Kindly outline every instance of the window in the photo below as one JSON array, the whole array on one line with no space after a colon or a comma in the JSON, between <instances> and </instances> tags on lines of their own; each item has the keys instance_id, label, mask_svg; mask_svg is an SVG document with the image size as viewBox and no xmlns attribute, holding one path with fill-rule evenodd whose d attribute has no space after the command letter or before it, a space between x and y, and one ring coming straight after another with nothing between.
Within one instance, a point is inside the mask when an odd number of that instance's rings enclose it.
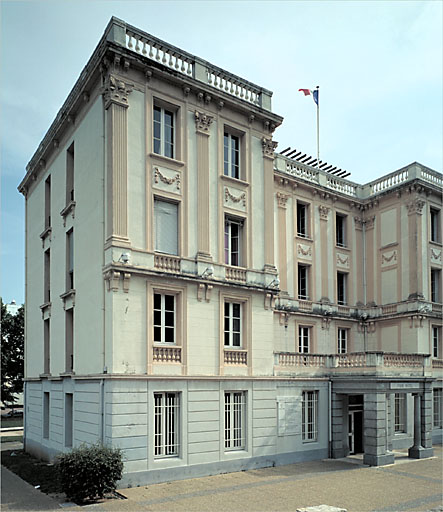
<instances>
[{"instance_id":1,"label":"window","mask_svg":"<svg viewBox=\"0 0 443 512\"><path fill-rule=\"evenodd\" d=\"M73 228L66 234L66 259L67 263L66 268L66 290L68 291L74 289L74 241Z\"/></svg>"},{"instance_id":2,"label":"window","mask_svg":"<svg viewBox=\"0 0 443 512\"><path fill-rule=\"evenodd\" d=\"M239 221L233 220L229 218L225 218L225 240L224 244L225 248L225 264L235 266L240 266L242 257L241 253L242 233L242 223Z\"/></svg>"},{"instance_id":3,"label":"window","mask_svg":"<svg viewBox=\"0 0 443 512\"><path fill-rule=\"evenodd\" d=\"M154 393L154 457L177 457L179 454L179 425L180 403L179 393L163 392L165 393Z\"/></svg>"},{"instance_id":4,"label":"window","mask_svg":"<svg viewBox=\"0 0 443 512\"><path fill-rule=\"evenodd\" d=\"M298 349L299 353L309 353L310 351L310 338L311 328L309 327L299 326L299 340Z\"/></svg>"},{"instance_id":5,"label":"window","mask_svg":"<svg viewBox=\"0 0 443 512\"><path fill-rule=\"evenodd\" d=\"M297 201L297 211L296 209L297 217L297 235L305 238L309 237L308 220L308 205L301 203Z\"/></svg>"},{"instance_id":6,"label":"window","mask_svg":"<svg viewBox=\"0 0 443 512\"><path fill-rule=\"evenodd\" d=\"M406 394L402 393L395 393L395 410L394 425L394 429L395 433L402 433L406 432Z\"/></svg>"},{"instance_id":7,"label":"window","mask_svg":"<svg viewBox=\"0 0 443 512\"><path fill-rule=\"evenodd\" d=\"M44 302L45 304L50 302L51 298L50 293L50 261L51 263L50 254L50 249L47 249L44 254Z\"/></svg>"},{"instance_id":8,"label":"window","mask_svg":"<svg viewBox=\"0 0 443 512\"><path fill-rule=\"evenodd\" d=\"M51 225L51 178L49 175L45 182L45 229L49 228Z\"/></svg>"},{"instance_id":9,"label":"window","mask_svg":"<svg viewBox=\"0 0 443 512\"><path fill-rule=\"evenodd\" d=\"M246 396L245 392L225 392L225 406L224 415L225 419L224 430L225 450L244 450L246 445L245 441L246 433L246 423L245 419L246 403Z\"/></svg>"},{"instance_id":10,"label":"window","mask_svg":"<svg viewBox=\"0 0 443 512\"><path fill-rule=\"evenodd\" d=\"M336 245L340 247L346 247L347 243L346 242L346 216L338 213L336 215Z\"/></svg>"},{"instance_id":11,"label":"window","mask_svg":"<svg viewBox=\"0 0 443 512\"><path fill-rule=\"evenodd\" d=\"M318 436L318 422L317 418L318 414L318 391L304 391L302 397L302 440L305 442L309 442L316 441Z\"/></svg>"},{"instance_id":12,"label":"window","mask_svg":"<svg viewBox=\"0 0 443 512\"><path fill-rule=\"evenodd\" d=\"M298 299L309 299L309 266L300 264L298 266Z\"/></svg>"},{"instance_id":13,"label":"window","mask_svg":"<svg viewBox=\"0 0 443 512\"><path fill-rule=\"evenodd\" d=\"M436 428L443 428L443 402L442 398L443 394L443 388L435 388L433 391L433 426Z\"/></svg>"},{"instance_id":14,"label":"window","mask_svg":"<svg viewBox=\"0 0 443 512\"><path fill-rule=\"evenodd\" d=\"M50 320L49 318L44 320L44 373L49 375L50 371Z\"/></svg>"},{"instance_id":15,"label":"window","mask_svg":"<svg viewBox=\"0 0 443 512\"><path fill-rule=\"evenodd\" d=\"M65 396L65 447L72 447L73 445L73 393L66 393Z\"/></svg>"},{"instance_id":16,"label":"window","mask_svg":"<svg viewBox=\"0 0 443 512\"><path fill-rule=\"evenodd\" d=\"M154 204L155 230L155 251L173 255L178 255L178 204L158 199L155 199Z\"/></svg>"},{"instance_id":17,"label":"window","mask_svg":"<svg viewBox=\"0 0 443 512\"><path fill-rule=\"evenodd\" d=\"M67 151L66 170L66 204L68 204L72 201L74 201L74 144L73 142Z\"/></svg>"},{"instance_id":18,"label":"window","mask_svg":"<svg viewBox=\"0 0 443 512\"><path fill-rule=\"evenodd\" d=\"M224 307L224 345L231 347L242 347L241 323L242 303L225 302Z\"/></svg>"},{"instance_id":19,"label":"window","mask_svg":"<svg viewBox=\"0 0 443 512\"><path fill-rule=\"evenodd\" d=\"M174 112L159 106L154 106L153 129L153 149L154 153L171 158L174 158L174 136L175 138L174 129Z\"/></svg>"},{"instance_id":20,"label":"window","mask_svg":"<svg viewBox=\"0 0 443 512\"><path fill-rule=\"evenodd\" d=\"M441 328L436 326L432 326L432 353L434 358L440 358L441 356Z\"/></svg>"},{"instance_id":21,"label":"window","mask_svg":"<svg viewBox=\"0 0 443 512\"><path fill-rule=\"evenodd\" d=\"M154 342L159 343L175 343L176 307L176 299L175 295L168 294L154 293Z\"/></svg>"},{"instance_id":22,"label":"window","mask_svg":"<svg viewBox=\"0 0 443 512\"><path fill-rule=\"evenodd\" d=\"M337 272L337 303L341 305L346 305L347 303L347 273Z\"/></svg>"},{"instance_id":23,"label":"window","mask_svg":"<svg viewBox=\"0 0 443 512\"><path fill-rule=\"evenodd\" d=\"M435 269L431 269L431 302L440 302L440 274L441 274L440 270Z\"/></svg>"},{"instance_id":24,"label":"window","mask_svg":"<svg viewBox=\"0 0 443 512\"><path fill-rule=\"evenodd\" d=\"M231 134L225 131L224 136L224 175L232 177L238 179L240 178L240 142L239 137Z\"/></svg>"},{"instance_id":25,"label":"window","mask_svg":"<svg viewBox=\"0 0 443 512\"><path fill-rule=\"evenodd\" d=\"M50 408L50 397L49 392L44 392L43 397L43 438L45 439L49 439L49 430Z\"/></svg>"},{"instance_id":26,"label":"window","mask_svg":"<svg viewBox=\"0 0 443 512\"><path fill-rule=\"evenodd\" d=\"M433 242L440 242L440 211L436 209L431 207L430 210L430 240Z\"/></svg>"},{"instance_id":27,"label":"window","mask_svg":"<svg viewBox=\"0 0 443 512\"><path fill-rule=\"evenodd\" d=\"M73 372L73 352L74 330L74 312L73 307L65 311L65 360L66 372Z\"/></svg>"},{"instance_id":28,"label":"window","mask_svg":"<svg viewBox=\"0 0 443 512\"><path fill-rule=\"evenodd\" d=\"M339 328L338 331L338 354L343 354L347 352L348 340L348 329L343 328Z\"/></svg>"}]
</instances>

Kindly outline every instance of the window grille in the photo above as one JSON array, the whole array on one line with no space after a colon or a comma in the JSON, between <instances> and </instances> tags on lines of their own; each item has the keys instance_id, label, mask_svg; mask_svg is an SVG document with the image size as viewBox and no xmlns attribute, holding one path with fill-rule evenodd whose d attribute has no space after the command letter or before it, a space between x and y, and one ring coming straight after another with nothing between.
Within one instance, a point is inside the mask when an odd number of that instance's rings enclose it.
<instances>
[{"instance_id":1,"label":"window grille","mask_svg":"<svg viewBox=\"0 0 443 512\"><path fill-rule=\"evenodd\" d=\"M394 431L397 433L401 433L406 432L406 395L403 393L395 393L395 408Z\"/></svg>"},{"instance_id":2,"label":"window grille","mask_svg":"<svg viewBox=\"0 0 443 512\"><path fill-rule=\"evenodd\" d=\"M242 225L240 222L229 219L225 219L225 241L224 245L225 249L225 262L227 265L238 266L240 265L241 257L240 249L241 247Z\"/></svg>"},{"instance_id":3,"label":"window grille","mask_svg":"<svg viewBox=\"0 0 443 512\"><path fill-rule=\"evenodd\" d=\"M433 326L435 327L432 327L432 335L433 353L433 357L435 358L439 358L440 356L440 329L441 328Z\"/></svg>"},{"instance_id":4,"label":"window grille","mask_svg":"<svg viewBox=\"0 0 443 512\"><path fill-rule=\"evenodd\" d=\"M245 449L246 423L245 421L246 399L246 394L243 392L225 392L225 423L224 427L225 433L225 450L240 450Z\"/></svg>"},{"instance_id":5,"label":"window grille","mask_svg":"<svg viewBox=\"0 0 443 512\"><path fill-rule=\"evenodd\" d=\"M443 402L442 398L443 394L443 388L435 388L433 391L433 424L435 428L443 428Z\"/></svg>"},{"instance_id":6,"label":"window grille","mask_svg":"<svg viewBox=\"0 0 443 512\"><path fill-rule=\"evenodd\" d=\"M297 235L305 238L309 236L308 231L308 209L307 205L297 202Z\"/></svg>"},{"instance_id":7,"label":"window grille","mask_svg":"<svg viewBox=\"0 0 443 512\"><path fill-rule=\"evenodd\" d=\"M347 301L347 285L346 287L347 276L346 274L341 272L337 272L337 303L341 305L346 305Z\"/></svg>"},{"instance_id":8,"label":"window grille","mask_svg":"<svg viewBox=\"0 0 443 512\"><path fill-rule=\"evenodd\" d=\"M318 437L318 391L304 391L302 398L302 441L309 442L316 441Z\"/></svg>"},{"instance_id":9,"label":"window grille","mask_svg":"<svg viewBox=\"0 0 443 512\"><path fill-rule=\"evenodd\" d=\"M346 247L346 216L340 214L336 214L336 245L339 247Z\"/></svg>"},{"instance_id":10,"label":"window grille","mask_svg":"<svg viewBox=\"0 0 443 512\"><path fill-rule=\"evenodd\" d=\"M309 270L308 266L298 264L298 298L306 301L309 297Z\"/></svg>"},{"instance_id":11,"label":"window grille","mask_svg":"<svg viewBox=\"0 0 443 512\"><path fill-rule=\"evenodd\" d=\"M179 455L179 415L180 411L179 394L175 393L161 392L163 393L154 393L154 456L159 458L164 457L173 457Z\"/></svg>"}]
</instances>

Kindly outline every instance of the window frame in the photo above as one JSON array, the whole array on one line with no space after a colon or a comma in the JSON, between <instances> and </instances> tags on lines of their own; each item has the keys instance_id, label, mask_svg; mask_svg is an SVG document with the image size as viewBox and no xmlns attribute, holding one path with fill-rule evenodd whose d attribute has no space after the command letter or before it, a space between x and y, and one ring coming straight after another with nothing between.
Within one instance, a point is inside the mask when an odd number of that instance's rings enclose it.
<instances>
[{"instance_id":1,"label":"window frame","mask_svg":"<svg viewBox=\"0 0 443 512\"><path fill-rule=\"evenodd\" d=\"M436 268L431 268L430 275L430 298L431 302L436 303L441 303L441 270Z\"/></svg>"},{"instance_id":2,"label":"window frame","mask_svg":"<svg viewBox=\"0 0 443 512\"><path fill-rule=\"evenodd\" d=\"M403 434L407 432L407 395L404 393L394 393L394 434Z\"/></svg>"},{"instance_id":3,"label":"window frame","mask_svg":"<svg viewBox=\"0 0 443 512\"><path fill-rule=\"evenodd\" d=\"M177 156L176 131L177 133L177 115L178 107L174 108L172 105L168 105L164 102L160 101L156 98L154 98L152 110L152 153L159 156L176 160ZM172 142L169 143L171 147L171 155L167 154L166 147L166 128L169 126L172 130L172 137L171 135ZM170 114L172 121L172 125L168 125L166 121L166 116ZM159 137L156 137L156 124L158 124L160 129ZM156 112L160 111L160 121L156 120ZM159 141L159 151L156 151L156 141Z\"/></svg>"},{"instance_id":4,"label":"window frame","mask_svg":"<svg viewBox=\"0 0 443 512\"><path fill-rule=\"evenodd\" d=\"M431 328L431 351L433 358L440 359L442 358L442 338L441 333L442 329L441 326L436 325L432 325Z\"/></svg>"},{"instance_id":5,"label":"window frame","mask_svg":"<svg viewBox=\"0 0 443 512\"><path fill-rule=\"evenodd\" d=\"M231 130L224 127L223 138L223 175L234 179L241 180L242 178L242 167L241 158L242 154L241 145L241 136L237 133L235 133ZM235 142L237 145L237 149L232 147ZM236 161L233 161L233 156L236 155Z\"/></svg>"},{"instance_id":6,"label":"window frame","mask_svg":"<svg viewBox=\"0 0 443 512\"><path fill-rule=\"evenodd\" d=\"M339 271L337 271L337 284L336 288L337 298L337 305L348 305L347 283L348 277L348 273Z\"/></svg>"},{"instance_id":7,"label":"window frame","mask_svg":"<svg viewBox=\"0 0 443 512\"><path fill-rule=\"evenodd\" d=\"M176 345L177 325L177 293L158 291L154 290L153 295L153 340L154 344L164 345L167 346ZM166 309L166 297L173 297L173 310ZM172 313L173 317L173 325L167 325L166 321L167 313ZM166 341L166 335L167 329L171 329L173 333L172 336L174 341ZM160 308L156 308L156 296L160 296ZM156 328L160 328L160 340L156 340ZM160 323L156 324L156 312L160 312Z\"/></svg>"},{"instance_id":8,"label":"window frame","mask_svg":"<svg viewBox=\"0 0 443 512\"><path fill-rule=\"evenodd\" d=\"M342 248L348 248L347 233L347 215L336 211L335 226L335 238L336 246Z\"/></svg>"},{"instance_id":9,"label":"window frame","mask_svg":"<svg viewBox=\"0 0 443 512\"><path fill-rule=\"evenodd\" d=\"M442 429L443 427L443 388L433 388L433 428Z\"/></svg>"},{"instance_id":10,"label":"window frame","mask_svg":"<svg viewBox=\"0 0 443 512\"><path fill-rule=\"evenodd\" d=\"M337 333L337 353L340 354L344 354L348 353L349 343L349 328L339 327L338 326ZM343 336L344 333L344 338Z\"/></svg>"},{"instance_id":11,"label":"window frame","mask_svg":"<svg viewBox=\"0 0 443 512\"><path fill-rule=\"evenodd\" d=\"M224 417L223 426L223 444L225 452L246 451L247 447L247 391L233 391L225 390L223 393L224 400L223 419ZM240 410L239 411L235 409L235 405L240 406ZM235 402L235 397L240 398L240 402ZM238 421L240 418L240 426L238 426ZM240 436L238 436L238 431L240 431ZM227 397L229 397L229 401L227 401Z\"/></svg>"},{"instance_id":12,"label":"window frame","mask_svg":"<svg viewBox=\"0 0 443 512\"><path fill-rule=\"evenodd\" d=\"M237 302L231 299L232 300L224 300L223 311L223 336L224 348L229 349L243 349L243 316L244 318L243 307L244 307L243 302L239 301ZM234 335L238 333L239 339L239 345L234 344ZM234 306L239 306L239 316L234 316ZM234 322L237 318L239 325L238 331L234 329ZM227 305L229 310L228 315L226 315L226 309ZM226 320L228 320L228 329L226 329ZM227 336L228 334L228 343L226 343Z\"/></svg>"},{"instance_id":13,"label":"window frame","mask_svg":"<svg viewBox=\"0 0 443 512\"><path fill-rule=\"evenodd\" d=\"M68 292L75 289L74 276L75 255L74 250L75 250L74 229L72 228L66 232L66 292Z\"/></svg>"},{"instance_id":14,"label":"window frame","mask_svg":"<svg viewBox=\"0 0 443 512\"><path fill-rule=\"evenodd\" d=\"M297 296L299 300L310 300L310 265L302 263L297 263ZM301 284L301 279L304 277L305 282L304 289L306 293L305 294L301 293L302 289Z\"/></svg>"},{"instance_id":15,"label":"window frame","mask_svg":"<svg viewBox=\"0 0 443 512\"><path fill-rule=\"evenodd\" d=\"M310 204L302 201L296 200L296 229L297 237L308 239L312 238L311 237L310 232ZM303 226L300 226L301 222L300 219L300 215L299 211L303 211L304 220L303 222Z\"/></svg>"},{"instance_id":16,"label":"window frame","mask_svg":"<svg viewBox=\"0 0 443 512\"><path fill-rule=\"evenodd\" d=\"M181 202L170 198L158 195L154 195L153 202L153 246L154 252L161 254L173 256L180 257L181 253ZM160 203L174 205L176 208L176 242L175 240L176 252L167 252L160 247L158 247L157 239L158 225L158 208L160 207ZM155 207L157 203L159 206Z\"/></svg>"},{"instance_id":17,"label":"window frame","mask_svg":"<svg viewBox=\"0 0 443 512\"><path fill-rule=\"evenodd\" d=\"M319 394L318 390L304 390L302 393L302 417L301 421L302 425L302 442L305 443L318 442L318 402ZM312 419L309 418L310 410L312 415Z\"/></svg>"},{"instance_id":18,"label":"window frame","mask_svg":"<svg viewBox=\"0 0 443 512\"><path fill-rule=\"evenodd\" d=\"M298 325L298 353L303 354L309 354L313 352L311 352L312 342L312 326L302 325ZM304 349L307 348L307 350Z\"/></svg>"},{"instance_id":19,"label":"window frame","mask_svg":"<svg viewBox=\"0 0 443 512\"><path fill-rule=\"evenodd\" d=\"M75 147L73 141L66 151L66 206L73 202L75 199Z\"/></svg>"},{"instance_id":20,"label":"window frame","mask_svg":"<svg viewBox=\"0 0 443 512\"><path fill-rule=\"evenodd\" d=\"M441 233L440 228L441 210L430 205L429 213L430 217L430 234L429 238L431 242L437 243L441 243Z\"/></svg>"},{"instance_id":21,"label":"window frame","mask_svg":"<svg viewBox=\"0 0 443 512\"><path fill-rule=\"evenodd\" d=\"M241 218L236 217L226 214L224 218L223 233L223 249L224 247L223 260L224 264L233 267L244 267L245 253L244 243L245 237L245 220ZM232 243L233 237L232 230L232 226L237 226L237 251L232 252ZM237 263L235 263L235 258L232 256L236 254L237 256Z\"/></svg>"},{"instance_id":22,"label":"window frame","mask_svg":"<svg viewBox=\"0 0 443 512\"><path fill-rule=\"evenodd\" d=\"M50 175L46 178L45 183L45 215L44 224L45 230L51 227L51 223L52 219L51 218L51 175Z\"/></svg>"},{"instance_id":23,"label":"window frame","mask_svg":"<svg viewBox=\"0 0 443 512\"><path fill-rule=\"evenodd\" d=\"M181 424L181 392L169 391L153 391L153 456L155 460L174 458L179 458L182 449L181 436L182 425ZM157 429L159 426L161 427L159 433ZM156 404L159 397L159 405ZM167 400L172 399L172 403Z\"/></svg>"}]
</instances>

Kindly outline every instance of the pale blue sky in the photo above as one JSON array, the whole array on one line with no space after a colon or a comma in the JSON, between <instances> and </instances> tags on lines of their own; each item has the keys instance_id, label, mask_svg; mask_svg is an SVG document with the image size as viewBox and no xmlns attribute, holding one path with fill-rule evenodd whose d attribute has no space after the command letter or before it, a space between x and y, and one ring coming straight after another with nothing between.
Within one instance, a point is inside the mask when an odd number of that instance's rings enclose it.
<instances>
[{"instance_id":1,"label":"pale blue sky","mask_svg":"<svg viewBox=\"0 0 443 512\"><path fill-rule=\"evenodd\" d=\"M273 110L286 119L273 137L279 142L278 151L290 146L315 156L316 150L315 105L310 97L304 97L297 89L320 87L320 106L321 158L351 172L350 180L366 183L415 161L442 172L442 1L222 1L72 1L68 0L19 2L2 0L0 4L1 14L0 78L1 124L1 295L5 301L24 302L24 200L17 190L26 166L93 51L111 16L116 16L170 43L273 91Z\"/></svg>"}]
</instances>

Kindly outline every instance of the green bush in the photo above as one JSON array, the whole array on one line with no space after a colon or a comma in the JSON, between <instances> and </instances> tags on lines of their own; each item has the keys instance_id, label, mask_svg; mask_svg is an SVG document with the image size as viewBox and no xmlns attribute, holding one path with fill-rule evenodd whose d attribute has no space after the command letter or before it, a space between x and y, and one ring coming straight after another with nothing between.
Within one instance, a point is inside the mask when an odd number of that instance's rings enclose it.
<instances>
[{"instance_id":1,"label":"green bush","mask_svg":"<svg viewBox=\"0 0 443 512\"><path fill-rule=\"evenodd\" d=\"M59 455L56 461L62 487L68 499L81 503L87 500L92 500L103 497L107 493L111 492L115 490L117 481L121 479L123 468L122 455L120 449L112 448L97 444L89 446L83 444L78 448L73 449L71 452Z\"/></svg>"}]
</instances>

